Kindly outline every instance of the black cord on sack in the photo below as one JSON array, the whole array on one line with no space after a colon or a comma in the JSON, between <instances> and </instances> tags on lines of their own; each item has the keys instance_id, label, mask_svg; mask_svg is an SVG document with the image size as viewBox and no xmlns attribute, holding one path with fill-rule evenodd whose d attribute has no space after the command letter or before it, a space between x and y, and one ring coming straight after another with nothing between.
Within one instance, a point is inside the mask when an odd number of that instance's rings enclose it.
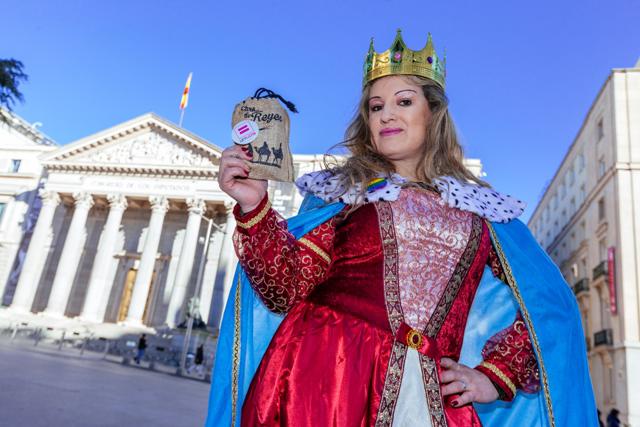
<instances>
[{"instance_id":1,"label":"black cord on sack","mask_svg":"<svg viewBox=\"0 0 640 427\"><path fill-rule=\"evenodd\" d=\"M266 98L276 98L280 100L290 111L294 113L298 113L298 111L293 103L284 99L281 95L277 94L270 90L265 88L259 88L252 97L257 99Z\"/></svg>"}]
</instances>

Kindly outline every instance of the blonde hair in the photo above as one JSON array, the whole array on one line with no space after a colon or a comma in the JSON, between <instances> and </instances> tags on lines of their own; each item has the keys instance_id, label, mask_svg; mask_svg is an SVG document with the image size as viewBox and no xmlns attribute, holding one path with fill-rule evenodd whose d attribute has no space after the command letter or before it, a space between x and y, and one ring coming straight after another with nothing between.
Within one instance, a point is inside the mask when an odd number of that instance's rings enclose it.
<instances>
[{"instance_id":1,"label":"blonde hair","mask_svg":"<svg viewBox=\"0 0 640 427\"><path fill-rule=\"evenodd\" d=\"M442 88L429 79L416 76L402 76L411 82L421 87L428 102L432 115L428 128L419 164L415 176L421 182L433 185L433 179L442 176L451 176L462 182L470 181L489 188L489 185L472 174L463 164L463 150L459 142L455 126L448 110L448 100ZM360 200L364 200L364 193L369 182L381 174L390 174L396 171L393 164L375 149L372 142L372 137L369 126L369 98L371 82L363 90L357 111L345 133L345 140L334 147L346 149L349 153L345 162L340 162L332 155L325 155L325 166L334 173L343 177L343 183L347 189L360 183L361 195Z\"/></svg>"}]
</instances>

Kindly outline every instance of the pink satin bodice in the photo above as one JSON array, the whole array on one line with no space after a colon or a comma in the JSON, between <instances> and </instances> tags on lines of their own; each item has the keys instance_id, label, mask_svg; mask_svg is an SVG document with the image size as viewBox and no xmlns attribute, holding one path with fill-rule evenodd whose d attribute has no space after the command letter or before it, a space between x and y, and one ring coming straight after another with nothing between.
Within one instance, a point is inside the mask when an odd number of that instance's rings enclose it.
<instances>
[{"instance_id":1,"label":"pink satin bodice","mask_svg":"<svg viewBox=\"0 0 640 427\"><path fill-rule=\"evenodd\" d=\"M425 327L454 271L457 264L468 243L472 222L472 213L449 207L438 195L432 192L416 188L406 188L401 191L397 201L390 204L392 208L398 246L398 271L401 302L405 320L413 328L421 330Z\"/></svg>"}]
</instances>

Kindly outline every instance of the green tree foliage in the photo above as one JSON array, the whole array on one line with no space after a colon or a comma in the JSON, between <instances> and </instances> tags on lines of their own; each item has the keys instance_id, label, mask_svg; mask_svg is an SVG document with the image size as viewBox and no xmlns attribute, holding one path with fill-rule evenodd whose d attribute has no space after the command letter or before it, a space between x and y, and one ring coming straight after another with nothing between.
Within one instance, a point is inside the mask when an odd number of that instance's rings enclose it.
<instances>
[{"instance_id":1,"label":"green tree foliage","mask_svg":"<svg viewBox=\"0 0 640 427\"><path fill-rule=\"evenodd\" d=\"M23 102L24 100L23 96L19 89L20 83L28 80L28 76L24 73L23 69L24 67L22 62L14 59L0 59L0 106L4 106L11 111L11 107L18 101Z\"/></svg>"}]
</instances>

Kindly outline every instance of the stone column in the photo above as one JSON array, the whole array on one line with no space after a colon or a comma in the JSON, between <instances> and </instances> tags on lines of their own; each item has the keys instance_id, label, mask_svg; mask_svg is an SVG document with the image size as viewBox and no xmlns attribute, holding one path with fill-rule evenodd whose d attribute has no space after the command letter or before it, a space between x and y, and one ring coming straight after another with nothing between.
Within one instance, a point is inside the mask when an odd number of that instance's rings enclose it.
<instances>
[{"instance_id":1,"label":"stone column","mask_svg":"<svg viewBox=\"0 0 640 427\"><path fill-rule=\"evenodd\" d=\"M109 269L112 264L117 239L123 214L127 206L127 200L125 196L121 194L110 194L106 196L110 206L109 213L102 232L94 261L82 312L80 317L84 320L96 322L102 322L113 283L108 281L109 274Z\"/></svg>"},{"instance_id":2,"label":"stone column","mask_svg":"<svg viewBox=\"0 0 640 427\"><path fill-rule=\"evenodd\" d=\"M208 324L213 325L217 328L217 320L222 309L220 305L223 297L217 298L214 293L218 271L221 248L224 237L224 231L217 223L214 227L214 231L211 237L203 275L202 285L200 295L200 308L203 319Z\"/></svg>"},{"instance_id":3,"label":"stone column","mask_svg":"<svg viewBox=\"0 0 640 427\"><path fill-rule=\"evenodd\" d=\"M205 209L205 203L200 199L188 198L187 202L189 213L179 261L178 262L173 288L167 312L166 323L169 327L174 327L179 320L185 297L190 277L191 277L199 234L201 217Z\"/></svg>"},{"instance_id":4,"label":"stone column","mask_svg":"<svg viewBox=\"0 0 640 427\"><path fill-rule=\"evenodd\" d=\"M48 302L44 314L56 317L60 317L64 316L69 297L86 237L86 231L85 227L88 214L94 203L92 195L85 192L78 192L73 194L75 201L75 208L65 241L56 272Z\"/></svg>"},{"instance_id":5,"label":"stone column","mask_svg":"<svg viewBox=\"0 0 640 427\"><path fill-rule=\"evenodd\" d=\"M42 206L33 232L13 299L11 305L11 309L18 312L30 312L47 255L47 242L50 234L55 211L60 201L58 193L41 189L40 194L42 201Z\"/></svg>"},{"instance_id":6,"label":"stone column","mask_svg":"<svg viewBox=\"0 0 640 427\"><path fill-rule=\"evenodd\" d=\"M222 314L228 298L234 276L237 259L234 248L233 241L233 236L236 226L236 222L233 213L233 207L234 203L225 203L227 216L224 236L221 249L218 268L223 270L217 276L223 280L216 283L217 290L214 291L217 297L221 297L222 301L222 310L216 324L211 325L219 328L222 318Z\"/></svg>"},{"instance_id":7,"label":"stone column","mask_svg":"<svg viewBox=\"0 0 640 427\"><path fill-rule=\"evenodd\" d=\"M162 229L164 218L169 206L167 198L162 196L153 196L149 198L152 206L152 214L150 220L135 282L128 312L125 323L132 326L143 326L142 321L157 255Z\"/></svg>"}]
</instances>

